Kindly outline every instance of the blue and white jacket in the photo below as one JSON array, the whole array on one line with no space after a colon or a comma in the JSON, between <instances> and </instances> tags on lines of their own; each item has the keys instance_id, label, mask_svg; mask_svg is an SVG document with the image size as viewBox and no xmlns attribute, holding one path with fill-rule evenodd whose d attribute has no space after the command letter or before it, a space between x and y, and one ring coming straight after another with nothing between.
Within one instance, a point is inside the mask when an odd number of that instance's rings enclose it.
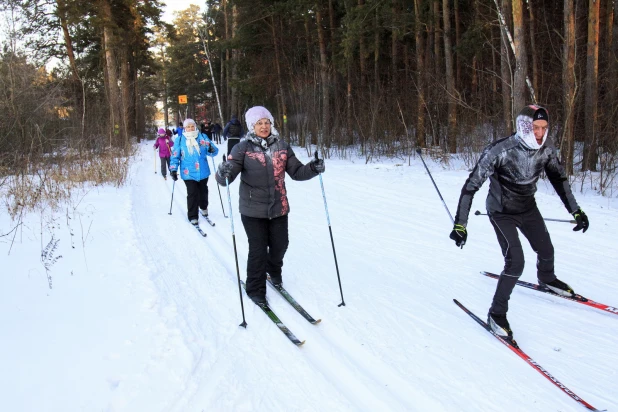
<instances>
[{"instance_id":1,"label":"blue and white jacket","mask_svg":"<svg viewBox=\"0 0 618 412\"><path fill-rule=\"evenodd\" d=\"M219 149L215 146L206 134L199 133L196 139L199 146L199 153L195 150L189 151L185 135L178 136L173 147L173 151L170 160L170 172L177 171L180 176L183 180L191 180L200 181L209 177L211 173L206 156L214 157L219 154ZM213 151L209 153L209 147L212 147Z\"/></svg>"}]
</instances>

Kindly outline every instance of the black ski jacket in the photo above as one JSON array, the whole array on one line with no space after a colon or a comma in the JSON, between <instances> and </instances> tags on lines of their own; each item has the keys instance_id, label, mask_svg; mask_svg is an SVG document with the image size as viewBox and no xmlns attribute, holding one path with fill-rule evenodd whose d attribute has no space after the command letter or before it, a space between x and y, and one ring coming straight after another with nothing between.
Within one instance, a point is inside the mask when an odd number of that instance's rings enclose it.
<instances>
[{"instance_id":1,"label":"black ski jacket","mask_svg":"<svg viewBox=\"0 0 618 412\"><path fill-rule=\"evenodd\" d=\"M547 142L538 149L531 149L517 133L509 137L501 139L487 146L484 150L479 160L463 186L455 218L455 224L466 226L473 198L484 182L489 178L490 186L486 204L488 215L496 212L508 214L518 214L528 211L536 206L534 195L537 189L536 184L540 175L544 171L569 213L576 211L579 207L573 195L565 172L557 156L556 149Z\"/></svg>"},{"instance_id":2,"label":"black ski jacket","mask_svg":"<svg viewBox=\"0 0 618 412\"><path fill-rule=\"evenodd\" d=\"M274 134L265 139L259 138L252 133L233 147L227 161L233 164L232 172L228 182L234 181L238 174L242 175L239 191L239 210L242 215L257 218L275 218L288 214L290 210L284 179L286 171L292 179L301 181L308 180L319 175L311 169L310 164L304 165L298 160L290 146ZM217 182L222 186L226 185L225 179L217 173L215 177Z\"/></svg>"}]
</instances>

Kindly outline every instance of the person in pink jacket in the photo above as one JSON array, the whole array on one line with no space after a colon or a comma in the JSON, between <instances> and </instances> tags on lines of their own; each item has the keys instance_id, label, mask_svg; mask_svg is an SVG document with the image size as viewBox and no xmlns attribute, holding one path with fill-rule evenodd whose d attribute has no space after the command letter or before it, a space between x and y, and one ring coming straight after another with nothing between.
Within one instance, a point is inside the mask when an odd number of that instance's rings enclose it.
<instances>
[{"instance_id":1,"label":"person in pink jacket","mask_svg":"<svg viewBox=\"0 0 618 412\"><path fill-rule=\"evenodd\" d=\"M156 141L154 145L154 149L159 151L159 156L161 160L161 173L165 180L167 180L167 171L169 167L170 163L171 150L169 149L175 144L166 134L165 129L161 128L158 131L158 136Z\"/></svg>"}]
</instances>

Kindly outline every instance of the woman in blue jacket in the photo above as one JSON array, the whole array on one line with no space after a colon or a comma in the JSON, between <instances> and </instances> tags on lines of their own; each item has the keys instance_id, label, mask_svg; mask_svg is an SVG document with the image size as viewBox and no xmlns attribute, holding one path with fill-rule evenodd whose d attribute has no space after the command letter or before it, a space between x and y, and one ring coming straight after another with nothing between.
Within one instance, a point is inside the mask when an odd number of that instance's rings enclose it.
<instances>
[{"instance_id":1,"label":"woman in blue jacket","mask_svg":"<svg viewBox=\"0 0 618 412\"><path fill-rule=\"evenodd\" d=\"M179 135L174 145L174 149L170 161L170 174L173 180L176 181L179 173L185 183L187 190L187 199L188 219L194 225L198 225L198 206L203 216L208 216L208 178L211 173L206 156L214 157L218 154L219 150L212 142L208 136L199 132L194 119L186 119L183 124L184 128L182 134Z\"/></svg>"}]
</instances>

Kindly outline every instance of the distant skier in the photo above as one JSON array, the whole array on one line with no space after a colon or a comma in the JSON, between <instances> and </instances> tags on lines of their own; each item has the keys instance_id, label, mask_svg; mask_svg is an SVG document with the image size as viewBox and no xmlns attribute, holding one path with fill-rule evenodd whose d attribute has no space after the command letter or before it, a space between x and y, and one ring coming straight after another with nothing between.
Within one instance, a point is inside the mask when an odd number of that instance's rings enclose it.
<instances>
[{"instance_id":1,"label":"distant skier","mask_svg":"<svg viewBox=\"0 0 618 412\"><path fill-rule=\"evenodd\" d=\"M214 123L212 129L213 136L215 141L219 144L221 143L221 136L222 128L218 121Z\"/></svg>"},{"instance_id":2,"label":"distant skier","mask_svg":"<svg viewBox=\"0 0 618 412\"><path fill-rule=\"evenodd\" d=\"M184 122L184 130L177 138L171 158L170 175L175 182L178 178L178 169L187 188L187 215L191 224L198 225L198 206L202 216L208 216L208 178L211 172L209 166L206 156L215 157L218 153L218 149L207 136L198 132L196 124L194 120L188 118Z\"/></svg>"},{"instance_id":3,"label":"distant skier","mask_svg":"<svg viewBox=\"0 0 618 412\"><path fill-rule=\"evenodd\" d=\"M485 148L479 160L463 186L450 238L459 246L463 247L467 239L466 227L473 197L488 177L490 185L486 206L490 221L496 233L505 261L504 269L501 273L488 315L488 323L494 332L508 339L512 339L513 333L507 320L508 302L513 289L524 268L524 256L517 229L527 238L532 248L537 254L537 274L539 285L563 296L574 296L573 288L557 278L554 272L554 249L548 232L535 201L536 184L541 173L545 173L568 211L573 215L577 223L573 230L586 232L589 226L588 218L578 205L572 193L567 176L557 156L556 149L546 141L549 124L548 112L543 107L532 105L523 108L516 120L516 133L493 143Z\"/></svg>"},{"instance_id":4,"label":"distant skier","mask_svg":"<svg viewBox=\"0 0 618 412\"><path fill-rule=\"evenodd\" d=\"M269 274L274 284L281 284L283 259L288 246L288 214L290 210L284 179L286 171L292 179L301 181L308 180L326 171L323 159L313 160L305 166L298 160L290 146L280 138L276 129L272 125L275 119L265 107L256 106L249 109L245 115L248 134L239 144L235 145L226 162L221 163L215 176L218 184L226 186L226 177L230 183L241 173L239 210L249 243L246 288L247 295L257 304L266 304L266 275Z\"/></svg>"},{"instance_id":5,"label":"distant skier","mask_svg":"<svg viewBox=\"0 0 618 412\"><path fill-rule=\"evenodd\" d=\"M227 146L227 156L231 153L233 148L240 140L244 134L243 128L240 121L238 120L236 115L232 115L231 120L228 122L223 130L223 134L222 135L225 140L226 138L228 142Z\"/></svg>"},{"instance_id":6,"label":"distant skier","mask_svg":"<svg viewBox=\"0 0 618 412\"><path fill-rule=\"evenodd\" d=\"M178 136L182 136L183 132L183 127L182 123L179 122L177 127L173 132L173 134Z\"/></svg>"},{"instance_id":7,"label":"distant skier","mask_svg":"<svg viewBox=\"0 0 618 412\"><path fill-rule=\"evenodd\" d=\"M174 144L166 133L166 129L160 128L158 131L158 136L154 145L154 149L159 151L159 155L161 162L161 173L165 180L167 180L167 170L170 165L171 148Z\"/></svg>"}]
</instances>

